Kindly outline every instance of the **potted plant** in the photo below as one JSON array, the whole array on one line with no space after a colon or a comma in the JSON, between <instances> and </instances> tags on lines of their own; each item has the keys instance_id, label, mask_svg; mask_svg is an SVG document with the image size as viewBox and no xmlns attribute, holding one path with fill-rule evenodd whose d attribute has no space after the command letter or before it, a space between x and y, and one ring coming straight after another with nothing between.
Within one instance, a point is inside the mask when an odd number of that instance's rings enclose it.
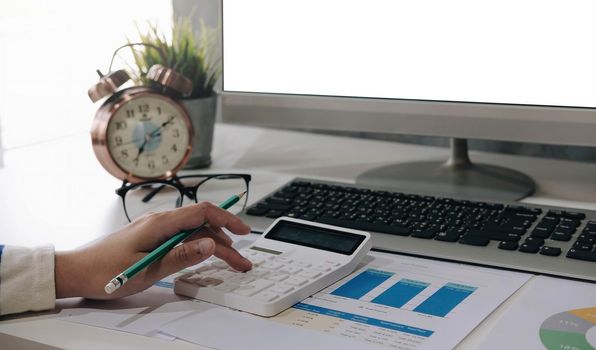
<instances>
[{"instance_id":1,"label":"potted plant","mask_svg":"<svg viewBox=\"0 0 596 350\"><path fill-rule=\"evenodd\" d=\"M140 72L135 79L137 84L146 84L143 73L155 64L171 67L191 80L193 84L193 89L191 94L183 99L182 101L190 115L195 133L193 141L193 149L186 168L201 168L209 166L211 162L211 152L213 140L213 132L216 114L217 98L214 87L221 74L220 61L215 52L215 44L217 37L217 31L200 22L200 37L195 35L189 18L179 18L174 21L172 28L172 37L169 42L158 30L156 25L150 24L147 33L140 33L140 43L145 44L141 49L131 47L136 69Z\"/></svg>"}]
</instances>

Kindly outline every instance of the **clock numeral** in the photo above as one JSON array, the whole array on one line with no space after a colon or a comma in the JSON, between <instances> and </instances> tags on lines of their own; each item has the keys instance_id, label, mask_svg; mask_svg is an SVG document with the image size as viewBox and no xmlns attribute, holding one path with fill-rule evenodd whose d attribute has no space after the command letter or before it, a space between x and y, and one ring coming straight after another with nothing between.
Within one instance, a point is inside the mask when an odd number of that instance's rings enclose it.
<instances>
[{"instance_id":1,"label":"clock numeral","mask_svg":"<svg viewBox=\"0 0 596 350\"><path fill-rule=\"evenodd\" d=\"M121 153L121 157L126 159L127 158L129 157L128 150L122 150Z\"/></svg>"},{"instance_id":2,"label":"clock numeral","mask_svg":"<svg viewBox=\"0 0 596 350\"><path fill-rule=\"evenodd\" d=\"M152 161L149 161L147 165L149 169L155 169L156 166L154 160L150 160Z\"/></svg>"},{"instance_id":3,"label":"clock numeral","mask_svg":"<svg viewBox=\"0 0 596 350\"><path fill-rule=\"evenodd\" d=\"M133 159L134 166L137 167L138 167L139 163L139 161L138 157L135 159Z\"/></svg>"},{"instance_id":4,"label":"clock numeral","mask_svg":"<svg viewBox=\"0 0 596 350\"><path fill-rule=\"evenodd\" d=\"M149 112L149 108L150 110L149 104L141 104L143 105L139 105L138 108L139 112L144 114Z\"/></svg>"},{"instance_id":5,"label":"clock numeral","mask_svg":"<svg viewBox=\"0 0 596 350\"><path fill-rule=\"evenodd\" d=\"M172 148L171 146L171 150L174 152L177 152L178 150L178 148L176 144L173 144Z\"/></svg>"},{"instance_id":6,"label":"clock numeral","mask_svg":"<svg viewBox=\"0 0 596 350\"><path fill-rule=\"evenodd\" d=\"M163 155L162 158L162 164L165 165L169 164L169 158L168 160L167 156Z\"/></svg>"},{"instance_id":7,"label":"clock numeral","mask_svg":"<svg viewBox=\"0 0 596 350\"><path fill-rule=\"evenodd\" d=\"M134 118L134 115L135 113L133 109L128 109L127 111L126 109L127 118Z\"/></svg>"},{"instance_id":8,"label":"clock numeral","mask_svg":"<svg viewBox=\"0 0 596 350\"><path fill-rule=\"evenodd\" d=\"M158 115L161 115L161 107L157 107Z\"/></svg>"},{"instance_id":9,"label":"clock numeral","mask_svg":"<svg viewBox=\"0 0 596 350\"><path fill-rule=\"evenodd\" d=\"M116 122L115 125L117 130L122 130L127 128L127 123L123 121L121 122Z\"/></svg>"},{"instance_id":10,"label":"clock numeral","mask_svg":"<svg viewBox=\"0 0 596 350\"><path fill-rule=\"evenodd\" d=\"M121 136L116 136L114 139L115 143L117 146L121 146L123 144L123 140Z\"/></svg>"},{"instance_id":11,"label":"clock numeral","mask_svg":"<svg viewBox=\"0 0 596 350\"><path fill-rule=\"evenodd\" d=\"M174 129L172 130L173 134L173 137L178 138L180 137L180 133L179 129Z\"/></svg>"}]
</instances>

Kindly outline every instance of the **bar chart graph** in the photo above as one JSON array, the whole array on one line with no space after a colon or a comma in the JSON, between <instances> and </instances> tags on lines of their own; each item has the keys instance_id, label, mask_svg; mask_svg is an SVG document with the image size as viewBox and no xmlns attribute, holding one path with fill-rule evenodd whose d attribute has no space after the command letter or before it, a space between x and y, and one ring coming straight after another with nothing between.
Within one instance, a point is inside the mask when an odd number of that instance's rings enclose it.
<instances>
[{"instance_id":1,"label":"bar chart graph","mask_svg":"<svg viewBox=\"0 0 596 350\"><path fill-rule=\"evenodd\" d=\"M373 303L400 308L411 300L430 285L429 283L406 279L402 279L384 292L372 300Z\"/></svg>"},{"instance_id":2,"label":"bar chart graph","mask_svg":"<svg viewBox=\"0 0 596 350\"><path fill-rule=\"evenodd\" d=\"M360 300L367 295L376 295L369 301L372 303L397 308L402 308L416 298L418 303L411 311L439 317L444 317L453 310L474 292L478 288L471 286L450 282L445 283L439 286L432 286L432 282L396 277L395 273L374 269L367 269L331 292L331 295ZM429 294L420 300L424 290Z\"/></svg>"}]
</instances>

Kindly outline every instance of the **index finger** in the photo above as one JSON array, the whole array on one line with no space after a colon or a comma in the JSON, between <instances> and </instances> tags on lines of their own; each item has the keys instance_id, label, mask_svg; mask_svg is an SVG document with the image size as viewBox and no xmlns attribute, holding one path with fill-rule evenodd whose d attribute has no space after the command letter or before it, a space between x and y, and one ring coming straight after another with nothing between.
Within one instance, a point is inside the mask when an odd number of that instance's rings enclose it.
<instances>
[{"instance_id":1,"label":"index finger","mask_svg":"<svg viewBox=\"0 0 596 350\"><path fill-rule=\"evenodd\" d=\"M250 227L235 215L208 202L203 202L198 204L188 206L170 211L153 214L147 216L140 219L139 225L143 227L147 227L147 232L142 235L144 240L151 236L154 244L162 242L180 231L195 228L205 223L207 223L215 229L222 227L226 228L233 233L239 235L244 235L250 233Z\"/></svg>"}]
</instances>

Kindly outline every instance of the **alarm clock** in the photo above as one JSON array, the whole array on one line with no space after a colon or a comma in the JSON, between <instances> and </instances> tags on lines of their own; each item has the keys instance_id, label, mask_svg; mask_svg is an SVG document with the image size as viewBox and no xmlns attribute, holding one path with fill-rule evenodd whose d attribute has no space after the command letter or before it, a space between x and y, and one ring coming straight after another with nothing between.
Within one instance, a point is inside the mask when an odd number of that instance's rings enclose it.
<instances>
[{"instance_id":1,"label":"alarm clock","mask_svg":"<svg viewBox=\"0 0 596 350\"><path fill-rule=\"evenodd\" d=\"M98 110L92 123L91 134L94 153L101 164L108 172L119 179L134 183L155 179L167 178L176 174L187 162L192 148L193 128L189 115L183 105L176 99L176 95L181 96L189 95L192 90L192 82L174 70L160 65L153 65L147 73L146 78L155 83L154 86L137 86L118 90L131 78L125 70L114 71L104 76L100 74L100 81L89 89L88 93L93 103L108 97Z\"/></svg>"}]
</instances>

